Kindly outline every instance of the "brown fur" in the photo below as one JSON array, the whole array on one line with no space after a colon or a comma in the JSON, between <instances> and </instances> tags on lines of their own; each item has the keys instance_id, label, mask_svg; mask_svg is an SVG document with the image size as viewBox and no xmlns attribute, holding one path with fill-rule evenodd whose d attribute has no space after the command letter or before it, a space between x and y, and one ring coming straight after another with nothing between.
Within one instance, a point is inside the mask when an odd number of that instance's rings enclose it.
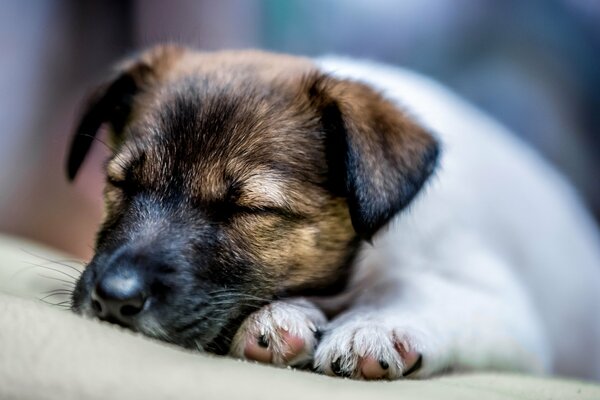
<instances>
[{"instance_id":1,"label":"brown fur","mask_svg":"<svg viewBox=\"0 0 600 400\"><path fill-rule=\"evenodd\" d=\"M89 146L83 134L93 135L101 123L111 122L116 152L107 164L106 219L98 238L98 253L110 253L120 242L127 241L137 249L143 248L142 243L159 243L168 232L178 232L170 228L188 219L215 227L210 235L218 242L218 254L212 254L210 274L221 274L233 262L252 266L241 279L248 293L267 298L342 289L360 238L368 239L413 197L432 170L437 152L435 140L373 90L359 83L338 80L321 74L308 59L255 51L202 53L172 46L152 48L134 60L123 63L119 69L128 98L117 107L112 105L119 89L113 82L103 86L91 101L74 142L69 167L70 176L74 176ZM131 199L141 193L168 210L165 221L123 223L132 212ZM182 246L179 251L185 255L191 247ZM124 119L111 119L117 110ZM134 212L152 214L136 207ZM124 234L129 229L140 234Z\"/></svg>"}]
</instances>

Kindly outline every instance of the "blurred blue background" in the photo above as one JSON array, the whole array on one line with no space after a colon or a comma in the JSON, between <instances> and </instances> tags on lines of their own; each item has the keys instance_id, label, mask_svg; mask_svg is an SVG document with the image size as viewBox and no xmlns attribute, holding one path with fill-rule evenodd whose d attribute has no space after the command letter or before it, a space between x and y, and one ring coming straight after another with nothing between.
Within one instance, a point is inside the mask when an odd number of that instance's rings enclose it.
<instances>
[{"instance_id":1,"label":"blurred blue background","mask_svg":"<svg viewBox=\"0 0 600 400\"><path fill-rule=\"evenodd\" d=\"M595 213L600 217L600 1L590 0L261 0L144 0L130 1L4 0L0 5L0 122L0 230L32 238L84 257L90 256L94 230L101 217L101 162L107 151L96 145L92 161L88 161L75 186L68 186L62 172L65 150L77 113L79 102L94 82L101 80L113 62L139 48L166 41L182 43L205 49L253 47L307 55L340 54L383 61L417 70L439 80L502 122L541 152L572 180Z\"/></svg>"}]
</instances>

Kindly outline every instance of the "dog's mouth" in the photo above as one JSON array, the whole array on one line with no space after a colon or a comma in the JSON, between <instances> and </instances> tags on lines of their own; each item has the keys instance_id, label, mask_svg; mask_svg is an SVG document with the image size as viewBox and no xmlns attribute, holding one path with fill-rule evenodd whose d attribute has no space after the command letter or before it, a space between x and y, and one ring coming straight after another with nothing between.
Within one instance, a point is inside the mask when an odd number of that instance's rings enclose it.
<instances>
[{"instance_id":1,"label":"dog's mouth","mask_svg":"<svg viewBox=\"0 0 600 400\"><path fill-rule=\"evenodd\" d=\"M80 314L123 327L146 336L189 349L223 355L228 354L233 337L245 319L254 311L260 308L260 304L247 305L226 311L221 315L215 314L179 319L177 313L170 313L166 310L125 322L121 319L110 315L99 317L88 307L80 305L75 306L76 301L72 300L74 312Z\"/></svg>"},{"instance_id":2,"label":"dog's mouth","mask_svg":"<svg viewBox=\"0 0 600 400\"><path fill-rule=\"evenodd\" d=\"M142 307L132 311L132 306L125 304L118 307L114 306L115 299L108 298L106 294L98 295L97 283L91 269L87 269L80 278L72 295L71 308L75 313L118 325L149 337L190 349L223 355L228 353L232 340L242 323L250 314L269 302L269 299L243 293L233 289L229 290L221 289L206 293L191 285L170 290L169 294L146 299ZM126 302L126 295L117 300Z\"/></svg>"},{"instance_id":3,"label":"dog's mouth","mask_svg":"<svg viewBox=\"0 0 600 400\"><path fill-rule=\"evenodd\" d=\"M232 307L228 310L222 310L206 315L195 324L191 326L181 327L181 321L165 322L165 330L168 335L158 338L183 347L212 353L220 355L228 354L231 343L236 333L246 318L253 312L257 310L267 303L266 299L265 301L256 301L252 303L246 303Z\"/></svg>"}]
</instances>

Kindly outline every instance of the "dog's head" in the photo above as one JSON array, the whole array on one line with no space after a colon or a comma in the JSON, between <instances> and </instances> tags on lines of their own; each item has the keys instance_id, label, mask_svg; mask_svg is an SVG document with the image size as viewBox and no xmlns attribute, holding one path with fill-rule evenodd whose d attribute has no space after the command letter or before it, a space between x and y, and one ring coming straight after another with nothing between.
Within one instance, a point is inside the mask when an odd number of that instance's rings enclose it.
<instances>
[{"instance_id":1,"label":"dog's head","mask_svg":"<svg viewBox=\"0 0 600 400\"><path fill-rule=\"evenodd\" d=\"M438 152L436 140L367 85L326 76L307 59L251 51L204 53L162 45L119 67L118 75L91 95L73 141L68 161L68 178L74 179L102 123L110 124L113 154L106 164L105 219L97 237L96 254L79 280L73 296L73 310L119 323L152 336L188 347L201 347L218 352L227 352L228 343L241 321L260 305L284 296L334 293L342 289L360 240L368 240L414 197L434 169Z\"/></svg>"}]
</instances>

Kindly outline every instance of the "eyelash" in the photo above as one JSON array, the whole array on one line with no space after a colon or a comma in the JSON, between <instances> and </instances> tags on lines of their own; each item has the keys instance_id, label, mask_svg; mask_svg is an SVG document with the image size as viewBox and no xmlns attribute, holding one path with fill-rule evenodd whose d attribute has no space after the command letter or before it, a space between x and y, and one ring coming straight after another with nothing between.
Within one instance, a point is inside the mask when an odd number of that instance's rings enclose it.
<instances>
[{"instance_id":1,"label":"eyelash","mask_svg":"<svg viewBox=\"0 0 600 400\"><path fill-rule=\"evenodd\" d=\"M110 176L107 176L106 180L108 184L116 188L122 189L124 190L127 188L128 184L128 180L126 179L116 179Z\"/></svg>"},{"instance_id":2,"label":"eyelash","mask_svg":"<svg viewBox=\"0 0 600 400\"><path fill-rule=\"evenodd\" d=\"M112 179L109 175L106 180L108 184L109 184L115 187L121 187L124 183L126 181L122 180L118 180L113 178Z\"/></svg>"},{"instance_id":3,"label":"eyelash","mask_svg":"<svg viewBox=\"0 0 600 400\"><path fill-rule=\"evenodd\" d=\"M289 220L302 220L307 217L284 208L274 207L266 206L268 207L253 207L239 206L235 205L236 211L235 213L239 214L256 215L268 215L277 216L284 219Z\"/></svg>"},{"instance_id":4,"label":"eyelash","mask_svg":"<svg viewBox=\"0 0 600 400\"><path fill-rule=\"evenodd\" d=\"M283 214L284 210L273 207L252 207L235 205L234 207L235 207L237 211L242 213L257 214Z\"/></svg>"},{"instance_id":5,"label":"eyelash","mask_svg":"<svg viewBox=\"0 0 600 400\"><path fill-rule=\"evenodd\" d=\"M291 219L289 218L297 219L302 217L285 209L281 208L267 206L265 207L253 207L240 205L233 202L228 202L220 205L219 208L215 207L215 209L219 215L223 216L227 219L234 216L245 215L271 215Z\"/></svg>"},{"instance_id":6,"label":"eyelash","mask_svg":"<svg viewBox=\"0 0 600 400\"><path fill-rule=\"evenodd\" d=\"M124 195L128 195L132 194L135 190L136 188L135 186L130 180L126 179L120 180L109 177L107 177L107 184L108 184L115 188L120 190Z\"/></svg>"}]
</instances>

